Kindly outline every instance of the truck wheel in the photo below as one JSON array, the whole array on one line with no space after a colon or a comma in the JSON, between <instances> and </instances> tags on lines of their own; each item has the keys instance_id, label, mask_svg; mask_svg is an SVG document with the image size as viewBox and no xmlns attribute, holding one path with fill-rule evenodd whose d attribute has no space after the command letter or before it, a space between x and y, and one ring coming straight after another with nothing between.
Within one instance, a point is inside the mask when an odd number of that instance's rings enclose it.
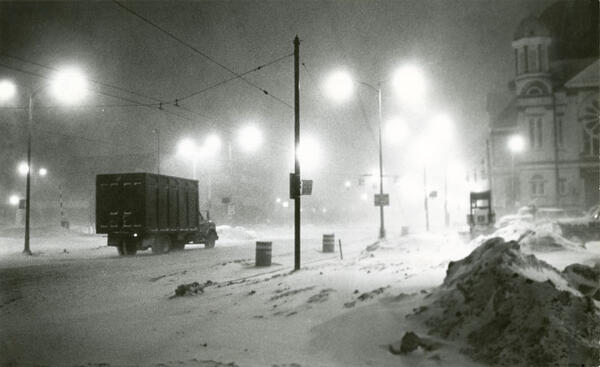
<instances>
[{"instance_id":1,"label":"truck wheel","mask_svg":"<svg viewBox=\"0 0 600 367\"><path fill-rule=\"evenodd\" d=\"M172 246L171 250L176 251L183 251L186 243L184 240L175 240L173 241L172 242Z\"/></svg>"},{"instance_id":2,"label":"truck wheel","mask_svg":"<svg viewBox=\"0 0 600 367\"><path fill-rule=\"evenodd\" d=\"M163 254L168 253L171 246L171 240L170 236L166 235L159 235L155 237L155 238L152 245L152 252L155 254Z\"/></svg>"},{"instance_id":3,"label":"truck wheel","mask_svg":"<svg viewBox=\"0 0 600 367\"><path fill-rule=\"evenodd\" d=\"M212 232L210 232L207 237L205 244L205 248L214 248L217 237L216 233Z\"/></svg>"}]
</instances>

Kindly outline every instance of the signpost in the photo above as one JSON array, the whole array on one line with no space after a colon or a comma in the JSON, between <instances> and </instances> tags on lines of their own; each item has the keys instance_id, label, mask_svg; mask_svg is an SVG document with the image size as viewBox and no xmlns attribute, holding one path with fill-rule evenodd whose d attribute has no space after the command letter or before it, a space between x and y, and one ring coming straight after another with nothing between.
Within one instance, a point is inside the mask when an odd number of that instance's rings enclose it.
<instances>
[{"instance_id":1,"label":"signpost","mask_svg":"<svg viewBox=\"0 0 600 367\"><path fill-rule=\"evenodd\" d=\"M374 205L383 207L384 206L389 206L389 194L375 194L374 197Z\"/></svg>"},{"instance_id":2,"label":"signpost","mask_svg":"<svg viewBox=\"0 0 600 367\"><path fill-rule=\"evenodd\" d=\"M301 195L310 195L312 194L312 190L313 182L312 180L301 180Z\"/></svg>"}]
</instances>

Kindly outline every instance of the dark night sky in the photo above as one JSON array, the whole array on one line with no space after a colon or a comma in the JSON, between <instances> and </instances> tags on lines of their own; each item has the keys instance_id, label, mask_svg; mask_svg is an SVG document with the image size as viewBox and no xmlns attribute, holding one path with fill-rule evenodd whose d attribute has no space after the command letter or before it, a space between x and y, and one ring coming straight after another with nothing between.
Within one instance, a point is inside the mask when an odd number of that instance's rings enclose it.
<instances>
[{"instance_id":1,"label":"dark night sky","mask_svg":"<svg viewBox=\"0 0 600 367\"><path fill-rule=\"evenodd\" d=\"M463 157L483 153L483 142L476 140L485 135L487 119L485 99L488 92L505 90L513 71L511 39L518 22L529 14L539 14L551 1L441 1L264 1L127 2L126 5L237 72L242 72L292 52L292 39L297 33L301 39L302 83L302 130L316 136L323 145L325 163L314 178L321 178L327 168L331 179L341 181L369 171L376 163L376 147L373 132L376 114L376 99L371 91L360 89L355 98L342 106L326 101L318 86L331 69L343 66L359 79L372 83L389 78L396 67L408 61L422 66L429 83L427 111L447 111L456 123ZM233 76L229 72L177 43L112 2L0 2L0 51L53 67L73 63L82 66L91 79L142 93L163 100L172 100ZM271 144L254 163L273 169L287 169L293 138L293 111L239 79L185 101L182 105L205 116L192 115L172 107L167 108L193 118L190 122L154 109L136 107L39 110L38 119L49 129L98 140L114 140L116 144L82 141L77 154L116 154L154 151L152 128L159 127L163 133L163 149L166 155L173 152L176 142L184 135L200 136L210 130L226 135L251 118L264 129ZM289 58L249 75L248 79L290 104L293 100L293 58ZM405 146L386 147L387 172L398 171L395 157L409 154ZM389 85L384 84L384 118L400 112ZM0 55L0 63L47 75L50 71ZM32 78L0 66L0 77L10 76L21 85L28 85ZM83 104L98 105L127 103L93 93ZM103 87L93 88L148 103L153 101ZM410 119L411 130L417 131L423 123L422 119ZM4 111L5 120L22 118L13 111ZM41 96L39 104L55 105L49 96ZM285 187L286 176L282 173L279 185ZM5 173L13 167L1 167Z\"/></svg>"}]
</instances>

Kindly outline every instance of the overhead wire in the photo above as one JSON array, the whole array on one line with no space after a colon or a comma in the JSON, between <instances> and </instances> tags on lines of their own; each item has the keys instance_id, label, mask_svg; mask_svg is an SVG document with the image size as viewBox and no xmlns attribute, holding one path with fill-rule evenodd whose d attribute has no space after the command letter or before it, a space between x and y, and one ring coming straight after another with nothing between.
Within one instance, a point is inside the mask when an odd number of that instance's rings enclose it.
<instances>
[{"instance_id":1,"label":"overhead wire","mask_svg":"<svg viewBox=\"0 0 600 367\"><path fill-rule=\"evenodd\" d=\"M200 90L174 100L180 102L200 94L215 88L229 82L234 80L239 79L243 76L260 70L283 60L294 55L291 53L275 59L269 62L254 68L235 76L221 81L206 87Z\"/></svg>"},{"instance_id":2,"label":"overhead wire","mask_svg":"<svg viewBox=\"0 0 600 367\"><path fill-rule=\"evenodd\" d=\"M133 107L138 106L143 107L156 108L162 111L176 116L189 122L195 122L194 120L165 108L170 105L180 108L191 114L201 118L215 129L216 126L213 121L221 121L218 119L201 113L181 105L178 103L195 96L208 91L229 82L240 78L239 76L235 76L227 79L180 98L168 101L159 99L155 97L135 91L130 90L122 87L100 82L95 80L90 80L92 83L124 92L137 96L155 101L155 103L144 103L121 97L116 96L98 91L96 93L130 102L130 104L118 105L102 105L96 106L105 108L116 107ZM39 67L54 71L58 69L11 54L2 52L0 56L10 58ZM248 70L240 75L246 75L258 71L292 56L294 54L290 53ZM41 78L48 78L40 74L13 67L0 63L1 66ZM231 134L231 130L225 129L221 124L221 129ZM94 108L95 106L90 105L84 107ZM76 106L81 108L85 106Z\"/></svg>"},{"instance_id":3,"label":"overhead wire","mask_svg":"<svg viewBox=\"0 0 600 367\"><path fill-rule=\"evenodd\" d=\"M151 26L157 29L178 43L190 49L223 69L236 76L254 88L284 105L293 111L294 108L292 105L251 81L220 62L213 57L196 47L174 35L173 33L148 19L132 9L126 6L122 3L116 0L111 0L117 5L129 13L140 19Z\"/></svg>"},{"instance_id":4,"label":"overhead wire","mask_svg":"<svg viewBox=\"0 0 600 367\"><path fill-rule=\"evenodd\" d=\"M143 103L132 99L101 91L94 89L90 89L94 93L121 100L130 103L121 105L98 105L99 108L112 106L117 107L134 107L138 106L160 111L164 113L172 115L193 124L198 123L195 119L170 109L165 109L170 103L157 102L159 103ZM182 105L178 105L177 108L188 113L201 118L214 128L217 128L232 135L232 131L223 125L216 126L213 121L219 121L218 119L207 116ZM13 66L0 62L0 67L15 71L42 79L49 80L48 76L18 67ZM38 63L29 61L21 58L20 61L32 64L50 70L55 70L52 67ZM138 94L147 98L154 98L137 92L131 91L120 87L116 87L128 92ZM290 148L276 143L271 145L277 145L286 150L290 150ZM26 107L2 107L1 109L17 109ZM92 108L97 106L80 106L83 107L88 107ZM75 107L79 106L70 106L70 108ZM115 87L114 86L106 84L111 87ZM42 105L41 108L46 107Z\"/></svg>"}]
</instances>

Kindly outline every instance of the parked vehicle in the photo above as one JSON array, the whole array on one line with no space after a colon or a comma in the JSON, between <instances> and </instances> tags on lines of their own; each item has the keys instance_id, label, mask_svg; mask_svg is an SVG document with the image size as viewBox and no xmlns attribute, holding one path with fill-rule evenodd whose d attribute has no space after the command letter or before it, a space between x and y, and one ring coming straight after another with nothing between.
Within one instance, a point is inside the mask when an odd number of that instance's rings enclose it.
<instances>
[{"instance_id":1,"label":"parked vehicle","mask_svg":"<svg viewBox=\"0 0 600 367\"><path fill-rule=\"evenodd\" d=\"M492 203L491 190L480 192L470 192L470 211L467 217L467 222L469 226L471 235L474 235L480 233L486 233L492 230L495 222L495 213L492 208Z\"/></svg>"},{"instance_id":2,"label":"parked vehicle","mask_svg":"<svg viewBox=\"0 0 600 367\"><path fill-rule=\"evenodd\" d=\"M134 255L137 251L151 248L153 253L165 253L171 250L182 250L187 243L200 243L211 249L218 238L215 225L208 216L204 218L198 209L198 181L175 177L148 173L126 173L122 174L101 174L96 177L96 232L108 235L107 245L116 247L120 255Z\"/></svg>"},{"instance_id":3,"label":"parked vehicle","mask_svg":"<svg viewBox=\"0 0 600 367\"><path fill-rule=\"evenodd\" d=\"M573 241L585 243L593 241L600 241L600 210L599 206L594 206L589 210L587 214L581 217L556 220L561 230L563 236Z\"/></svg>"}]
</instances>

